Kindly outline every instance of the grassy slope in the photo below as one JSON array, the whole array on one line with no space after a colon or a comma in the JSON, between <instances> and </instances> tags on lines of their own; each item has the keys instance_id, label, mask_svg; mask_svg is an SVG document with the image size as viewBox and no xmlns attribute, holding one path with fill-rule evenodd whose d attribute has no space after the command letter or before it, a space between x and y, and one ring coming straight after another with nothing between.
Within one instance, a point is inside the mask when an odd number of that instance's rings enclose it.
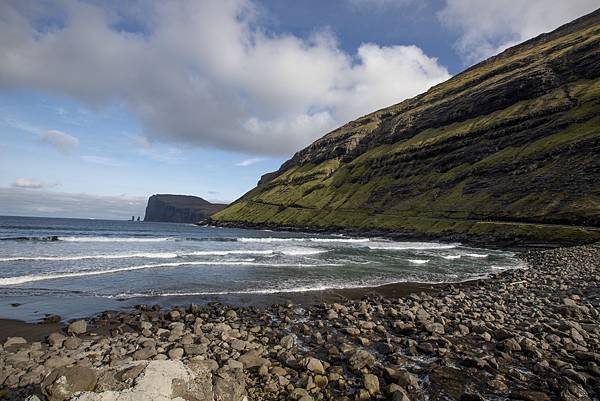
<instances>
[{"instance_id":1,"label":"grassy slope","mask_svg":"<svg viewBox=\"0 0 600 401\"><path fill-rule=\"evenodd\" d=\"M589 227L600 225L600 165L597 159L600 151L600 81L598 77L574 76L539 93L486 112L473 111L475 101L482 96L490 105L512 85L524 85L547 72L547 65L559 65L577 49L593 48L600 39L600 26L593 25L515 48L470 69L422 95L361 118L327 135L299 153L274 176L213 217L217 223L235 222L256 225L272 225L317 228L346 228L414 233L432 236L507 237L536 240L570 242L585 240L600 240L600 231ZM455 118L453 122L447 114L467 110L471 118ZM598 63L597 49L592 55L592 63ZM416 129L407 130L414 120Z\"/></svg>"}]
</instances>

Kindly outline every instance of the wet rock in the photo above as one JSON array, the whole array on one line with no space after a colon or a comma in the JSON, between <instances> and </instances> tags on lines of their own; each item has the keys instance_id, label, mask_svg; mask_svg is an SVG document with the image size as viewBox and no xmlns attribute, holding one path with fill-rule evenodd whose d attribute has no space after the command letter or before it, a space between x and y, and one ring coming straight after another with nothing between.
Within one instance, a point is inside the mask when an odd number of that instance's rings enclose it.
<instances>
[{"instance_id":1,"label":"wet rock","mask_svg":"<svg viewBox=\"0 0 600 401\"><path fill-rule=\"evenodd\" d=\"M364 349L358 349L352 353L348 359L348 363L352 369L356 370L360 370L366 366L371 366L375 363L376 359L371 353Z\"/></svg>"},{"instance_id":2,"label":"wet rock","mask_svg":"<svg viewBox=\"0 0 600 401\"><path fill-rule=\"evenodd\" d=\"M80 320L70 323L67 330L69 333L76 334L83 334L87 332L87 322L84 320Z\"/></svg>"},{"instance_id":3,"label":"wet rock","mask_svg":"<svg viewBox=\"0 0 600 401\"><path fill-rule=\"evenodd\" d=\"M325 370L321 361L320 360L315 358L309 357L306 362L306 369L310 371L319 374L324 374Z\"/></svg>"},{"instance_id":4,"label":"wet rock","mask_svg":"<svg viewBox=\"0 0 600 401\"><path fill-rule=\"evenodd\" d=\"M525 390L519 391L514 391L509 394L512 399L526 401L551 401L550 397L545 393L537 391Z\"/></svg>"},{"instance_id":5,"label":"wet rock","mask_svg":"<svg viewBox=\"0 0 600 401\"><path fill-rule=\"evenodd\" d=\"M376 395L380 392L380 388L379 381L378 377L372 374L367 374L363 377L363 381L365 389L372 395Z\"/></svg>"}]
</instances>

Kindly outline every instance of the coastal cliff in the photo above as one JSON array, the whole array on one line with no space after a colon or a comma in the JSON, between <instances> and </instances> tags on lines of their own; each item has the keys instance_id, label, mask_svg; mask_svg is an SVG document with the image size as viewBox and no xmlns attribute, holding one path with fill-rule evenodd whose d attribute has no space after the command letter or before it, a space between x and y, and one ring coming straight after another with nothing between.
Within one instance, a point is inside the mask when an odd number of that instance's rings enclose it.
<instances>
[{"instance_id":1,"label":"coastal cliff","mask_svg":"<svg viewBox=\"0 0 600 401\"><path fill-rule=\"evenodd\" d=\"M151 196L148 201L145 213L144 221L159 222L190 223L195 223L206 219L227 206L224 204L213 204L199 197L183 195L157 194Z\"/></svg>"},{"instance_id":2,"label":"coastal cliff","mask_svg":"<svg viewBox=\"0 0 600 401\"><path fill-rule=\"evenodd\" d=\"M392 233L398 235L453 239L477 239L496 241L501 239L572 243L600 240L600 28L600 9L550 33L541 35L480 63L422 94L355 120L331 132L296 154L277 171L263 176L256 187L212 218L217 225L267 227Z\"/></svg>"}]
</instances>

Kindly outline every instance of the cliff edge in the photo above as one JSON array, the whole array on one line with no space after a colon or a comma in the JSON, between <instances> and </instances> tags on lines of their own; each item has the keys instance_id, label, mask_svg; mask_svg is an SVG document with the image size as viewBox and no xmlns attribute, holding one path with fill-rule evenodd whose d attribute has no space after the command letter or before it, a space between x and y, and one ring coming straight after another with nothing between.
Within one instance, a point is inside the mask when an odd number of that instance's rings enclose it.
<instances>
[{"instance_id":1,"label":"cliff edge","mask_svg":"<svg viewBox=\"0 0 600 401\"><path fill-rule=\"evenodd\" d=\"M188 223L196 223L205 220L215 213L228 206L224 204L213 204L199 197L184 195L157 194L151 196L148 201L145 214L144 221L161 222Z\"/></svg>"}]
</instances>

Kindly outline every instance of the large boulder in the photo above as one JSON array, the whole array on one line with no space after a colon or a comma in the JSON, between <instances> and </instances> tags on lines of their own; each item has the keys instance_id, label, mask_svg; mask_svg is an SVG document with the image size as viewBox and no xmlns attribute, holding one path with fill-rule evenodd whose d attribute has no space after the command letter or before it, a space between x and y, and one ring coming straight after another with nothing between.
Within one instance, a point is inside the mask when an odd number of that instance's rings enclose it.
<instances>
[{"instance_id":1,"label":"large boulder","mask_svg":"<svg viewBox=\"0 0 600 401\"><path fill-rule=\"evenodd\" d=\"M97 381L97 373L94 369L78 366L64 367L55 369L45 378L41 385L42 393L47 397L48 401L63 401L68 399L74 394L81 391L94 391Z\"/></svg>"}]
</instances>

